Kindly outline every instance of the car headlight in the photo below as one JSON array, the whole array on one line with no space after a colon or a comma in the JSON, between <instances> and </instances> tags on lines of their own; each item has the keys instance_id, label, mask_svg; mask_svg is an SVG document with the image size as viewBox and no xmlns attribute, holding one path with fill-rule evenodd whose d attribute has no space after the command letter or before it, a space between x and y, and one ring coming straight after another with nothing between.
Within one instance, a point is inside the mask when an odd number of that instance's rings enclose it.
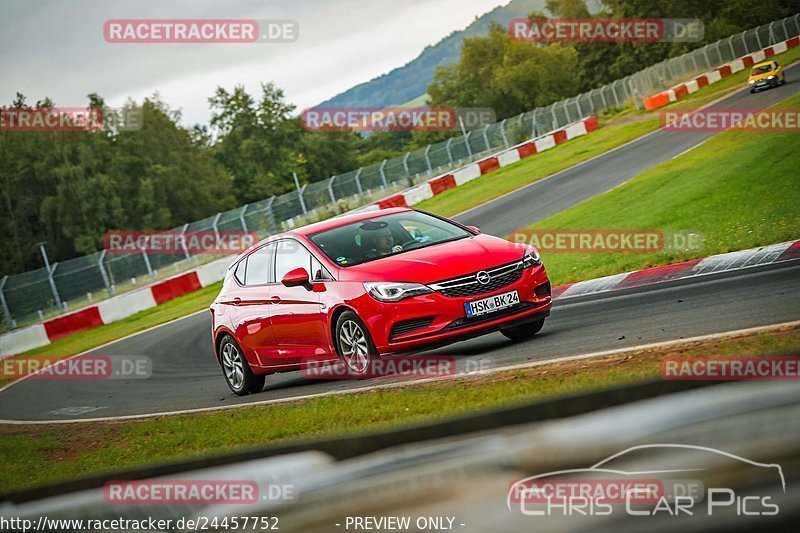
<instances>
[{"instance_id":1,"label":"car headlight","mask_svg":"<svg viewBox=\"0 0 800 533\"><path fill-rule=\"evenodd\" d=\"M774 79L775 76L773 75L769 75L767 79L769 80Z\"/></svg>"},{"instance_id":2,"label":"car headlight","mask_svg":"<svg viewBox=\"0 0 800 533\"><path fill-rule=\"evenodd\" d=\"M377 300L383 302L396 302L406 298L435 292L432 289L424 285L417 283L389 282L364 282L364 287L371 296Z\"/></svg>"},{"instance_id":3,"label":"car headlight","mask_svg":"<svg viewBox=\"0 0 800 533\"><path fill-rule=\"evenodd\" d=\"M541 259L537 249L532 247L532 250L525 253L523 257L523 268L530 268L541 264Z\"/></svg>"},{"instance_id":4,"label":"car headlight","mask_svg":"<svg viewBox=\"0 0 800 533\"><path fill-rule=\"evenodd\" d=\"M749 80L749 82L748 83L752 85L753 84L755 83L755 80Z\"/></svg>"}]
</instances>

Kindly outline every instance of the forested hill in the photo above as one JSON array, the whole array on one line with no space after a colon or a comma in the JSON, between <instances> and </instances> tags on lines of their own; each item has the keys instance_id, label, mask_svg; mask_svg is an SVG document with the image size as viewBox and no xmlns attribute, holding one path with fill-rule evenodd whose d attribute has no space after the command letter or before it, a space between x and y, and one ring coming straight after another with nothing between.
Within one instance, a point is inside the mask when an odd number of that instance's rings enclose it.
<instances>
[{"instance_id":1,"label":"forested hill","mask_svg":"<svg viewBox=\"0 0 800 533\"><path fill-rule=\"evenodd\" d=\"M514 18L526 17L533 11L544 11L545 0L513 0L506 5L496 8L473 21L466 29L452 33L434 45L426 47L419 56L405 65L364 83L358 85L320 104L327 107L337 106L366 107L397 105L403 104L425 93L428 86L433 79L435 68L439 66L452 65L458 61L463 38L486 34L492 21L505 25Z\"/></svg>"}]
</instances>

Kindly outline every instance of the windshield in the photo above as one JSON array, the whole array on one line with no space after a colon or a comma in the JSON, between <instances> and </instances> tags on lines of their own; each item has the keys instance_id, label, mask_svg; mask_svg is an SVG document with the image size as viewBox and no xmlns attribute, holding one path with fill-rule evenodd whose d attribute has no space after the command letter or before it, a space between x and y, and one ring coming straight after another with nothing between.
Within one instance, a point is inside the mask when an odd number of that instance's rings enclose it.
<instances>
[{"instance_id":1,"label":"windshield","mask_svg":"<svg viewBox=\"0 0 800 533\"><path fill-rule=\"evenodd\" d=\"M329 258L339 266L348 267L392 255L470 236L470 232L451 223L426 214L414 211L409 211L376 217L335 228L311 236L311 241Z\"/></svg>"},{"instance_id":2,"label":"windshield","mask_svg":"<svg viewBox=\"0 0 800 533\"><path fill-rule=\"evenodd\" d=\"M771 65L765 65L753 68L752 73L752 75L758 75L770 72L772 69Z\"/></svg>"}]
</instances>

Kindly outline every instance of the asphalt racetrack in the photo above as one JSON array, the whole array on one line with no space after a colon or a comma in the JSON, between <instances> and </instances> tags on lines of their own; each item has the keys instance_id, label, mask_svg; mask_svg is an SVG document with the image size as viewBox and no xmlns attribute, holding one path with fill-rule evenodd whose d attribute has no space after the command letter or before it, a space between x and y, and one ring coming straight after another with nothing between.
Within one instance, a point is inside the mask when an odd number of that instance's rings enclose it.
<instances>
[{"instance_id":1,"label":"asphalt racetrack","mask_svg":"<svg viewBox=\"0 0 800 533\"><path fill-rule=\"evenodd\" d=\"M454 344L428 353L452 355L458 359L460 368L497 367L626 347L786 322L800 319L800 260L772 265L555 302L552 313L540 335L525 342L513 343L498 333ZM243 398L232 395L213 356L210 334L210 315L207 310L102 347L90 353L107 356L146 355L153 361L153 376L142 380L49 380L23 379L0 392L0 421L64 421L153 414L275 400L372 386L387 380L306 380L297 372L269 376L263 392ZM710 138L714 133L658 132L457 216L458 221L480 227L484 232L502 236L618 186L644 170L675 157ZM769 107L800 90L800 65L787 70L787 85L752 95L745 89L718 103L713 107L752 109Z\"/></svg>"}]
</instances>

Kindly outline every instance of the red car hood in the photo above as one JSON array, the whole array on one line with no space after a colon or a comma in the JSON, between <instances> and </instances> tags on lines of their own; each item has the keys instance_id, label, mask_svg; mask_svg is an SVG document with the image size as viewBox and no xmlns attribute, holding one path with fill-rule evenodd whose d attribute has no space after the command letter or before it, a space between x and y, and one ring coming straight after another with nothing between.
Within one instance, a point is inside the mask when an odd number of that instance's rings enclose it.
<instances>
[{"instance_id":1,"label":"red car hood","mask_svg":"<svg viewBox=\"0 0 800 533\"><path fill-rule=\"evenodd\" d=\"M527 247L488 235L479 235L410 251L339 270L339 279L343 281L385 281L431 283L510 263L521 259Z\"/></svg>"}]
</instances>

